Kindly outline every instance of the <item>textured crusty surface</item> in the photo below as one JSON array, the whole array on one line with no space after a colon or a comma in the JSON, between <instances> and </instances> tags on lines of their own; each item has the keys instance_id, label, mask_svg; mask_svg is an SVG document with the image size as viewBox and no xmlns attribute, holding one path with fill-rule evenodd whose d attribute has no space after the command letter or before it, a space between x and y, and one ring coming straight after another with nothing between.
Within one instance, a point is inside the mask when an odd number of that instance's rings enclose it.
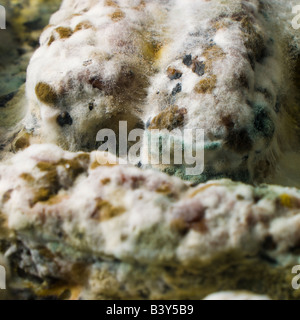
<instances>
[{"instance_id":1,"label":"textured crusty surface","mask_svg":"<svg viewBox=\"0 0 300 320\"><path fill-rule=\"evenodd\" d=\"M40 47L33 56L28 69L26 90L29 111L24 122L26 139L31 135L45 142L54 143L70 151L91 151L97 149L96 135L99 130L105 128L113 129L118 135L119 120L128 121L128 130L146 127L142 162L146 165L149 155L147 136L156 129L171 131L175 129L180 130L170 135L177 137L183 129L203 129L205 133L205 170L202 175L186 176L184 166L157 166L162 170L182 178L199 182L225 177L244 182L277 182L276 177L281 168L279 161L296 148L298 109L295 64L299 55L298 40L291 27L286 25L291 13L292 2L251 0L247 1L236 0L222 1L189 0L185 1L135 0L114 1L110 0L65 0L59 11L52 16L50 23L40 38ZM285 182L281 183L299 185L297 181Z\"/></svg>"},{"instance_id":2,"label":"textured crusty surface","mask_svg":"<svg viewBox=\"0 0 300 320\"><path fill-rule=\"evenodd\" d=\"M0 166L1 249L13 270L17 267L18 273L28 287L39 291L30 293L45 295L57 286L66 288L81 287L78 294L82 298L104 299L111 298L133 298L145 299L192 298L201 299L210 293L222 290L248 290L275 298L297 298L299 293L291 288L291 267L299 262L300 194L299 190L272 186L253 187L225 180L214 181L192 188L179 179L157 172L141 170L130 166L100 167L97 162L103 154L72 153L66 152L53 145L34 145ZM18 289L18 278L11 281L11 289L13 293L26 294ZM34 282L44 284L33 287Z\"/></svg>"},{"instance_id":3,"label":"textured crusty surface","mask_svg":"<svg viewBox=\"0 0 300 320\"><path fill-rule=\"evenodd\" d=\"M292 289L292 266L300 264L300 193L299 189L270 185L252 186L221 178L225 177L248 182L273 182L291 186L300 185L300 177L295 164L299 159L299 47L299 36L290 26L292 7L297 1L183 0L64 0L59 11L52 16L40 39L40 47L34 54L28 67L25 104L22 89L10 96L21 85L27 59L34 46L27 44L38 35L32 28L35 23L23 25L28 16L37 17L41 11L41 3L52 9L56 2L30 0L23 6L5 2L8 9L21 14L14 24L16 30L21 26L19 38L27 47L23 63L16 63L17 72L4 71L14 80L1 85L1 89L8 87L1 101L0 134L1 151L0 176L0 265L6 266L8 291L0 291L0 298L37 299L45 298L76 299L202 299L212 293L225 292L217 296L224 299L251 298L245 291L278 299L299 299L299 292ZM148 161L147 136L156 129L205 129L205 173L192 178L184 175L185 166L157 166L161 170L192 182L173 177L152 169L139 169L133 166L100 166L101 159L108 155L97 152L96 136L99 129L110 128L118 133L119 120L128 120L128 129L146 128L142 165ZM24 149L13 156L7 153L8 148L14 152ZM16 61L13 53L7 67Z\"/></svg>"},{"instance_id":4,"label":"textured crusty surface","mask_svg":"<svg viewBox=\"0 0 300 320\"><path fill-rule=\"evenodd\" d=\"M266 296L257 295L247 292L221 292L213 294L212 294L205 298L204 300L212 301L216 300L233 301L245 300L248 301L269 301L270 299Z\"/></svg>"}]
</instances>

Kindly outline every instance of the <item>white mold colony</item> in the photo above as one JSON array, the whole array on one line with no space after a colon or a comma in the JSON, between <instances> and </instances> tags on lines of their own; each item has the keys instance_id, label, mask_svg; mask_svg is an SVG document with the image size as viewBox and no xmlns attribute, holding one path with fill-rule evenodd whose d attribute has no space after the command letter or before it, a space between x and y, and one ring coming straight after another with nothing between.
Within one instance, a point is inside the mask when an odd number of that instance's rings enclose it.
<instances>
[{"instance_id":1,"label":"white mold colony","mask_svg":"<svg viewBox=\"0 0 300 320\"><path fill-rule=\"evenodd\" d=\"M69 150L92 150L96 148L96 135L101 128L109 128L118 132L119 120L129 121L129 129L146 126L148 132L154 129L192 129L199 128L205 130L205 173L200 177L188 177L184 175L184 166L158 167L163 170L181 177L198 181L222 177L251 182L270 181L276 169L276 163L286 145L287 133L286 95L291 84L290 69L283 39L286 31L281 29L280 21L285 19L284 9L278 22L269 1L249 0L214 1L194 0L181 1L137 0L116 1L108 0L98 0L74 1L66 0L59 11L52 17L50 24L41 37L41 46L34 55L28 68L27 93L30 109L26 121L26 129L41 137L42 141L55 143ZM283 8L290 11L290 6L275 2ZM148 148L145 142L144 154L147 159Z\"/></svg>"}]
</instances>

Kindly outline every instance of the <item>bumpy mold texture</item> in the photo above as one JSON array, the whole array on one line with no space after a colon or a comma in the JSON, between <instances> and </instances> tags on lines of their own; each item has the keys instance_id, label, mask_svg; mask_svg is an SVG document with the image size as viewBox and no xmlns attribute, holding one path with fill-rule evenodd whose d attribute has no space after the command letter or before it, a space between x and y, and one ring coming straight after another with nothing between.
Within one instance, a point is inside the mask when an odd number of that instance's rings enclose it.
<instances>
[{"instance_id":1,"label":"bumpy mold texture","mask_svg":"<svg viewBox=\"0 0 300 320\"><path fill-rule=\"evenodd\" d=\"M282 178L281 168L278 164L285 155L297 148L297 128L292 119L298 119L298 101L293 81L294 66L291 62L297 54L297 36L285 25L291 11L291 3L285 4L280 1L218 1L160 1L156 0L96 1L73 1L63 1L60 11L52 16L49 25L41 36L40 47L32 57L28 70L26 90L29 110L25 123L26 130L45 142L51 142L71 151L91 151L97 149L96 134L102 127L117 130L119 120L128 120L129 129L147 127L145 138L158 125L160 129L193 129L200 128L205 130L205 172L197 177L185 176L182 167L166 166L157 168L197 183L213 178L226 177L250 183L275 182ZM142 162L148 163L148 146L145 141ZM184 110L184 115L170 115L168 110ZM68 122L60 122L62 112L68 115Z\"/></svg>"},{"instance_id":2,"label":"bumpy mold texture","mask_svg":"<svg viewBox=\"0 0 300 320\"><path fill-rule=\"evenodd\" d=\"M27 72L26 88L20 85L25 81L9 81L1 88L9 88L0 98L0 158L6 158L0 165L0 264L6 266L8 277L8 289L0 298L41 299L204 299L299 299L299 291L293 289L291 267L299 263L300 191L289 187L300 186L299 157L299 73L300 65L299 34L291 28L292 8L298 1L275 0L64 0L42 33L38 48L32 56ZM147 167L149 156L148 138L152 130L169 130L176 140L183 129L200 129L205 131L205 171L201 175L190 177L185 174L186 164ZM108 155L94 151L99 147L95 137L100 129L111 129L118 133L119 121L128 121L128 129L145 128L141 168L130 166L101 166L99 160ZM16 6L17 1L4 3L18 18L14 23L14 30L20 30L18 41L26 43L26 53L6 57L9 67L21 58L23 68L8 70L9 75L23 74L29 57L35 48L38 31L34 21L25 25L21 17L40 13L41 5L47 5L47 12L54 8L48 0L30 2L31 9ZM263 182L289 186L258 185Z\"/></svg>"},{"instance_id":3,"label":"bumpy mold texture","mask_svg":"<svg viewBox=\"0 0 300 320\"><path fill-rule=\"evenodd\" d=\"M44 297L98 299L201 299L216 291L245 290L266 295L273 299L299 299L299 292L291 287L292 278L291 267L299 262L300 191L295 189L271 186L253 187L228 180L213 181L196 187L190 187L182 180L149 170L143 170L130 166L93 166L104 154L98 152L86 153L74 153L66 152L56 146L43 144L30 147L0 166L0 254L5 254L8 270L12 270L9 284L10 294L15 297L38 298Z\"/></svg>"}]
</instances>

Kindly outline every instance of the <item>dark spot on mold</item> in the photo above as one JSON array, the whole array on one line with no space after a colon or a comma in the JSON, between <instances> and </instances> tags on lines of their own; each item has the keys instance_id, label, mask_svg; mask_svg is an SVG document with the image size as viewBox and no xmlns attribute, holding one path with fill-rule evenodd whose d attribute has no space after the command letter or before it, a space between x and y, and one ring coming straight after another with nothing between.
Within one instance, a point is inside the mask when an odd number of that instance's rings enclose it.
<instances>
[{"instance_id":1,"label":"dark spot on mold","mask_svg":"<svg viewBox=\"0 0 300 320\"><path fill-rule=\"evenodd\" d=\"M258 87L254 89L256 90L256 91L262 94L263 94L267 101L272 101L273 99L273 97L271 93L265 88Z\"/></svg>"},{"instance_id":2,"label":"dark spot on mold","mask_svg":"<svg viewBox=\"0 0 300 320\"><path fill-rule=\"evenodd\" d=\"M247 161L249 159L249 155L247 155L242 158L243 161Z\"/></svg>"},{"instance_id":3,"label":"dark spot on mold","mask_svg":"<svg viewBox=\"0 0 300 320\"><path fill-rule=\"evenodd\" d=\"M171 228L179 233L183 235L187 234L191 229L197 232L201 233L205 233L209 230L208 229L205 218L206 211L205 207L200 206L196 209L191 209L187 208L186 211L175 218L171 223Z\"/></svg>"},{"instance_id":4,"label":"dark spot on mold","mask_svg":"<svg viewBox=\"0 0 300 320\"><path fill-rule=\"evenodd\" d=\"M272 138L275 132L275 125L271 118L269 114L266 110L262 109L261 109L257 111L255 115L254 124L255 129L260 132L267 138Z\"/></svg>"},{"instance_id":5,"label":"dark spot on mold","mask_svg":"<svg viewBox=\"0 0 300 320\"><path fill-rule=\"evenodd\" d=\"M183 59L184 66L185 65L189 67L191 66L193 62L192 59L192 55L186 55Z\"/></svg>"},{"instance_id":6,"label":"dark spot on mold","mask_svg":"<svg viewBox=\"0 0 300 320\"><path fill-rule=\"evenodd\" d=\"M96 77L92 77L89 81L89 82L93 87L94 88L101 90L101 91L105 89L106 88L105 83L101 78L102 77L97 76Z\"/></svg>"},{"instance_id":7,"label":"dark spot on mold","mask_svg":"<svg viewBox=\"0 0 300 320\"><path fill-rule=\"evenodd\" d=\"M262 244L262 248L265 250L270 251L272 251L277 249L277 245L274 240L272 236L271 235L267 235Z\"/></svg>"},{"instance_id":8,"label":"dark spot on mold","mask_svg":"<svg viewBox=\"0 0 300 320\"><path fill-rule=\"evenodd\" d=\"M73 120L68 112L64 112L62 113L57 117L57 121L58 125L61 125L59 126L64 127L66 125L71 125L73 124Z\"/></svg>"},{"instance_id":9,"label":"dark spot on mold","mask_svg":"<svg viewBox=\"0 0 300 320\"><path fill-rule=\"evenodd\" d=\"M222 117L221 122L226 128L230 130L234 128L234 122L231 116L229 115Z\"/></svg>"},{"instance_id":10,"label":"dark spot on mold","mask_svg":"<svg viewBox=\"0 0 300 320\"><path fill-rule=\"evenodd\" d=\"M181 78L182 76L182 72L176 69L169 67L167 71L167 74L170 80L177 80Z\"/></svg>"},{"instance_id":11,"label":"dark spot on mold","mask_svg":"<svg viewBox=\"0 0 300 320\"><path fill-rule=\"evenodd\" d=\"M271 171L271 165L270 161L266 160L260 160L256 165L254 169L254 173L256 177L257 180L261 180L266 179L269 175Z\"/></svg>"},{"instance_id":12,"label":"dark spot on mold","mask_svg":"<svg viewBox=\"0 0 300 320\"><path fill-rule=\"evenodd\" d=\"M91 102L89 104L89 109L91 112L94 108L94 104L95 103Z\"/></svg>"},{"instance_id":13,"label":"dark spot on mold","mask_svg":"<svg viewBox=\"0 0 300 320\"><path fill-rule=\"evenodd\" d=\"M263 36L256 28L253 21L246 15L244 15L240 22L241 22L241 27L242 29L245 33L247 40L246 38L245 45L246 47L249 51L249 56L251 63L252 67L255 62L262 62L262 60L268 56L268 50L266 46L264 37Z\"/></svg>"},{"instance_id":14,"label":"dark spot on mold","mask_svg":"<svg viewBox=\"0 0 300 320\"><path fill-rule=\"evenodd\" d=\"M172 91L172 96L174 96L182 91L182 86L179 82Z\"/></svg>"},{"instance_id":15,"label":"dark spot on mold","mask_svg":"<svg viewBox=\"0 0 300 320\"><path fill-rule=\"evenodd\" d=\"M244 88L245 88L249 89L250 87L248 78L246 74L243 73L238 77L238 81L240 85Z\"/></svg>"},{"instance_id":16,"label":"dark spot on mold","mask_svg":"<svg viewBox=\"0 0 300 320\"><path fill-rule=\"evenodd\" d=\"M246 129L243 129L239 130L230 130L228 135L225 141L225 145L230 149L236 151L234 152L241 153L248 152L252 149L253 145L253 141L251 139L247 130Z\"/></svg>"},{"instance_id":17,"label":"dark spot on mold","mask_svg":"<svg viewBox=\"0 0 300 320\"><path fill-rule=\"evenodd\" d=\"M195 59L193 62L192 67L192 71L195 73L199 76L203 76L205 73L205 66L204 62L200 61L199 61Z\"/></svg>"},{"instance_id":18,"label":"dark spot on mold","mask_svg":"<svg viewBox=\"0 0 300 320\"><path fill-rule=\"evenodd\" d=\"M127 67L125 66L124 65L121 69L121 72L116 84L117 89L118 88L121 88L123 91L123 88L130 88L132 85L135 78L136 77L134 72Z\"/></svg>"},{"instance_id":19,"label":"dark spot on mold","mask_svg":"<svg viewBox=\"0 0 300 320\"><path fill-rule=\"evenodd\" d=\"M13 99L16 94L16 92L11 92L13 93L10 93L6 95L1 96L0 99L0 108L6 107L5 106L6 104Z\"/></svg>"}]
</instances>

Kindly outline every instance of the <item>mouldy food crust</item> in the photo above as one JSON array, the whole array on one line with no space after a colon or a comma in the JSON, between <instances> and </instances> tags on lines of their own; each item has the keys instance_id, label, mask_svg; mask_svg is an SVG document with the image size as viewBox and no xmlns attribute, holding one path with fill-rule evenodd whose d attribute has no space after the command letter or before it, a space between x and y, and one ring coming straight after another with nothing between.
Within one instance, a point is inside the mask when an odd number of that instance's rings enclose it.
<instances>
[{"instance_id":1,"label":"mouldy food crust","mask_svg":"<svg viewBox=\"0 0 300 320\"><path fill-rule=\"evenodd\" d=\"M70 151L92 151L99 147L96 137L99 130L105 128L115 130L120 120L128 122L128 130L146 127L146 137L155 129L203 129L205 133L205 171L196 177L186 176L183 172L185 164L179 167L154 165L159 169L198 183L214 178L225 177L249 183L278 182L278 166L283 154L298 148L298 141L290 138L297 129L295 125L291 125L291 118L298 119L298 114L290 115L292 108L288 105L298 105L292 79L294 71L290 62L293 54L288 52L286 43L293 40L292 33L288 39L286 28L282 28L282 19L271 19L277 11L283 14L290 9L279 1L267 1L264 7L259 0L205 1L200 0L174 1L97 1L88 0L84 2L64 0L58 12L54 14L40 39L40 47L31 59L27 76L27 98L29 110L24 122L27 131L42 142L54 143ZM148 144L144 141L141 165L145 167L152 154L148 149ZM174 105L185 112L171 111ZM261 163L267 164L264 170L258 170Z\"/></svg>"},{"instance_id":2,"label":"mouldy food crust","mask_svg":"<svg viewBox=\"0 0 300 320\"><path fill-rule=\"evenodd\" d=\"M12 270L17 267L20 271L18 275L13 272L8 285L16 297L39 297L54 295L58 298L68 289L72 297L87 299L201 299L211 293L221 290L249 291L269 296L273 299L299 299L298 292L291 287L291 268L299 260L299 226L300 194L298 190L273 186L252 187L227 180L214 181L191 188L185 182L158 172L138 169L130 166L92 166L102 155L96 152L90 154L66 152L53 145L36 145L28 148L0 166L0 217L2 234L11 235L2 239L1 254L5 253ZM31 280L43 281L43 290ZM105 284L114 283L112 287ZM45 279L53 279L50 283Z\"/></svg>"}]
</instances>

